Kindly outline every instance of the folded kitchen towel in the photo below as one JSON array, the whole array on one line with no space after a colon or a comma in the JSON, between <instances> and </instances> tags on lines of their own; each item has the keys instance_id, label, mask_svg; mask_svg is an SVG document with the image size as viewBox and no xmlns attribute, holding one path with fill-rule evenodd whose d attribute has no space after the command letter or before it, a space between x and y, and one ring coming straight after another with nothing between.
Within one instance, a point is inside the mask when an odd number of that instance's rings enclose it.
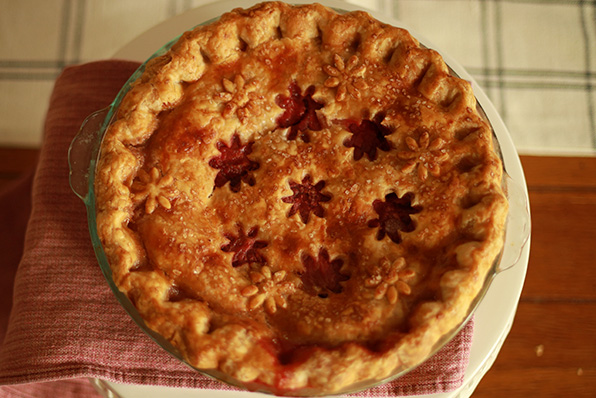
<instances>
[{"instance_id":1,"label":"folded kitchen towel","mask_svg":"<svg viewBox=\"0 0 596 398\"><path fill-rule=\"evenodd\" d=\"M145 335L120 306L104 278L96 261L89 235L85 207L69 188L68 147L87 115L108 105L128 78L139 67L138 63L114 60L107 60L69 67L58 77L51 97L45 125L44 140L32 185L31 197L31 210L24 241L24 250L14 277L12 308L6 329L0 353L0 396L40 396L53 389L47 396L76 396L92 394L92 388L85 378L98 378L115 382L206 389L232 389L219 382L199 374L172 357ZM424 364L399 379L357 394L361 396L397 396L427 394L452 390L461 385L467 365L474 325L470 321L452 341ZM13 278L15 264L1 268L2 277ZM4 220L11 208L1 207L0 212Z\"/></svg>"}]
</instances>

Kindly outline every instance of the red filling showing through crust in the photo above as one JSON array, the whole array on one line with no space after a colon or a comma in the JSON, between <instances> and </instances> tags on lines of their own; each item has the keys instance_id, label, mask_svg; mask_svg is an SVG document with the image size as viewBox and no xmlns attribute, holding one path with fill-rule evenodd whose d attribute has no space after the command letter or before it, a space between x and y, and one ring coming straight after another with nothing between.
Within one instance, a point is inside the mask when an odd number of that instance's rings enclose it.
<instances>
[{"instance_id":1,"label":"red filling showing through crust","mask_svg":"<svg viewBox=\"0 0 596 398\"><path fill-rule=\"evenodd\" d=\"M325 187L325 181L321 180L313 186L310 175L308 175L303 178L301 185L291 180L289 184L293 192L292 196L283 197L281 200L286 203L293 203L287 216L290 217L298 212L303 223L308 223L310 213L312 213L319 217L324 217L324 210L319 202L328 202L332 197L319 192Z\"/></svg>"},{"instance_id":2,"label":"red filling showing through crust","mask_svg":"<svg viewBox=\"0 0 596 398\"><path fill-rule=\"evenodd\" d=\"M310 86L302 96L299 86L294 82L289 86L290 93L289 97L279 95L276 99L276 104L286 111L278 117L277 122L280 127L284 128L291 127L287 137L288 140L295 140L298 136L300 132L300 138L306 143L311 142L307 130L318 131L322 129L322 125L316 114L316 110L321 109L324 105L319 103L312 98L315 90L315 86Z\"/></svg>"},{"instance_id":3,"label":"red filling showing through crust","mask_svg":"<svg viewBox=\"0 0 596 398\"><path fill-rule=\"evenodd\" d=\"M370 161L374 161L377 157L377 149L384 151L390 151L390 143L384 138L393 132L388 128L380 123L385 117L381 115L373 120L364 120L359 123L352 122L348 122L348 128L353 135L344 141L344 146L354 148L354 160L359 161L365 153Z\"/></svg>"},{"instance_id":4,"label":"red filling showing through crust","mask_svg":"<svg viewBox=\"0 0 596 398\"><path fill-rule=\"evenodd\" d=\"M221 250L225 252L233 252L235 253L232 259L232 267L238 267L244 264L258 263L262 264L266 264L266 258L257 250L264 248L269 244L265 241L256 239L259 230L259 226L252 227L246 234L243 228L239 224L238 229L238 235L227 233L223 235L231 242L221 247Z\"/></svg>"},{"instance_id":5,"label":"red filling showing through crust","mask_svg":"<svg viewBox=\"0 0 596 398\"><path fill-rule=\"evenodd\" d=\"M216 145L217 149L222 153L218 156L213 158L209 161L209 166L219 170L215 180L215 187L219 188L225 185L229 180L230 184L230 189L234 192L239 192L242 181L250 185L254 185L255 181L250 172L259 168L259 163L249 159L248 156L252 151L252 142L241 144L239 136L236 133L232 138L229 146L220 140Z\"/></svg>"},{"instance_id":6,"label":"red filling showing through crust","mask_svg":"<svg viewBox=\"0 0 596 398\"><path fill-rule=\"evenodd\" d=\"M329 255L326 249L320 249L317 257L315 258L308 254L303 254L301 259L306 270L300 275L302 280L305 292L325 298L331 293L342 293L342 287L340 283L349 279L349 276L343 275L340 271L344 260L338 259L331 260Z\"/></svg>"},{"instance_id":7,"label":"red filling showing through crust","mask_svg":"<svg viewBox=\"0 0 596 398\"><path fill-rule=\"evenodd\" d=\"M378 227L377 239L381 240L387 235L394 242L399 244L402 240L399 232L412 232L415 228L415 224L409 215L418 213L421 211L420 207L410 205L414 195L410 193L405 194L403 197L399 198L394 192L385 196L385 201L379 200L375 200L372 205L379 216L379 218L368 221L368 226L372 228Z\"/></svg>"}]
</instances>

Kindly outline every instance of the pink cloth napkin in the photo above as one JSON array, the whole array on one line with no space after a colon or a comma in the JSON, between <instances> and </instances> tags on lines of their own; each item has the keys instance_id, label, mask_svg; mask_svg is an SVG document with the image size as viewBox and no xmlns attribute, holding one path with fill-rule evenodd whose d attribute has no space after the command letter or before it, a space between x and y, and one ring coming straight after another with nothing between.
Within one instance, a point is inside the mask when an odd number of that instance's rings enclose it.
<instances>
[{"instance_id":1,"label":"pink cloth napkin","mask_svg":"<svg viewBox=\"0 0 596 398\"><path fill-rule=\"evenodd\" d=\"M0 397L41 396L91 396L96 393L85 378L93 377L116 382L207 389L230 389L219 382L201 375L182 364L163 350L141 331L118 303L100 271L91 245L84 206L69 188L67 154L69 145L87 115L108 105L139 64L131 62L110 60L66 68L56 81L46 120L44 142L30 193L27 179L15 189L0 196L0 205L7 201L19 208L20 213L7 206L0 207L1 222L15 217L14 241L4 249L16 252L0 269L2 280L14 278L12 309L8 323L0 323L0 338L5 335L0 351ZM449 391L461 385L467 365L474 325L470 321L450 343L417 369L394 381L357 394L370 397L415 395ZM24 240L24 249L15 275L15 270L22 247L22 232L27 219L29 194L31 199L31 211ZM1 301L10 303L8 296Z\"/></svg>"}]
</instances>

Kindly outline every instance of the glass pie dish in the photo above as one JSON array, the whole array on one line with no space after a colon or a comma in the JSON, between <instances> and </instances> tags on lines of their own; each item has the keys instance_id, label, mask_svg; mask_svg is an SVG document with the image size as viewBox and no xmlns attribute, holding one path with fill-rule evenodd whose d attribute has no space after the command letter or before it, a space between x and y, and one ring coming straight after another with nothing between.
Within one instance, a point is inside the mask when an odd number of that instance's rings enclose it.
<instances>
[{"instance_id":1,"label":"glass pie dish","mask_svg":"<svg viewBox=\"0 0 596 398\"><path fill-rule=\"evenodd\" d=\"M132 82L138 78L150 60L168 51L176 40L176 38L161 49L142 65L120 92L110 107L93 114L84 123L79 134L72 143L69 155L69 161L71 168L71 185L76 194L82 199L87 207L89 228L94 249L103 273L119 301L139 326L161 346L177 358L185 362L180 352L161 336L148 327L128 297L120 292L112 277L112 271L98 236L96 220L95 184L96 168L103 136L130 87ZM504 248L484 283L482 288L470 307L464 320L455 328L445 335L431 350L430 356L452 339L469 318L490 287L491 282L496 275L516 264L529 237L530 222L525 188L522 183L517 183L505 174L503 185L507 192L510 207ZM486 112L488 103L478 98L481 113L485 115L493 127L497 148L508 172L508 159L516 157L515 150L510 147L506 136L499 136L494 123L503 123L498 119L492 119L490 110ZM415 366L404 368L396 368L390 377L379 380L368 380L352 385L335 393L343 393L361 390L400 376ZM261 390L258 386L238 382L218 372L198 370L233 385L254 390ZM467 80L471 80L459 66L449 61L452 73ZM325 391L302 390L297 393L293 390L292 395L322 395ZM480 89L476 88L477 97ZM515 160L511 163L515 167ZM279 392L263 390L267 392Z\"/></svg>"}]
</instances>

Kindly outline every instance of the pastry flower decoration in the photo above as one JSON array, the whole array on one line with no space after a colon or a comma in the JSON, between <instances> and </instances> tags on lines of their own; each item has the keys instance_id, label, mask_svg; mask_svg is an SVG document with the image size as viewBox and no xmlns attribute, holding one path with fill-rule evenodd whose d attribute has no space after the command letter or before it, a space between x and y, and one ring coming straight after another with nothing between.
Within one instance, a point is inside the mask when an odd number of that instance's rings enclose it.
<instances>
[{"instance_id":1,"label":"pastry flower decoration","mask_svg":"<svg viewBox=\"0 0 596 398\"><path fill-rule=\"evenodd\" d=\"M362 77L366 70L366 66L360 63L359 57L355 55L351 56L346 63L338 54L335 53L333 65L325 65L324 70L329 76L324 83L325 87L332 88L337 88L336 95L336 100L339 102L344 101L348 93L353 97L357 99L361 99L361 94L360 90L364 90L369 87Z\"/></svg>"},{"instance_id":2,"label":"pastry flower decoration","mask_svg":"<svg viewBox=\"0 0 596 398\"><path fill-rule=\"evenodd\" d=\"M407 161L401 170L406 173L410 173L417 169L417 174L421 181L425 181L429 174L435 177L439 176L441 172L440 163L444 162L448 157L448 153L443 149L445 142L442 138L438 137L431 141L428 131L422 131L416 141L412 136L406 137L405 142L408 150L396 153L399 159Z\"/></svg>"},{"instance_id":3,"label":"pastry flower decoration","mask_svg":"<svg viewBox=\"0 0 596 398\"><path fill-rule=\"evenodd\" d=\"M131 187L131 191L133 194L133 199L139 203L145 201L145 210L146 214L152 214L160 205L164 208L169 210L172 206L171 202L176 194L176 190L172 186L175 179L170 175L166 175L162 176L160 171L154 166L148 174L145 170L139 170L138 175Z\"/></svg>"},{"instance_id":4,"label":"pastry flower decoration","mask_svg":"<svg viewBox=\"0 0 596 398\"><path fill-rule=\"evenodd\" d=\"M406 269L406 262L404 258L400 257L392 263L386 260L382 262L381 266L375 270L371 276L365 280L365 288L374 289L374 298L378 300L386 298L390 304L394 304L398 301L400 294L405 296L410 295L412 290L408 283L415 275L415 271L411 269Z\"/></svg>"},{"instance_id":5,"label":"pastry flower decoration","mask_svg":"<svg viewBox=\"0 0 596 398\"><path fill-rule=\"evenodd\" d=\"M254 270L249 273L251 283L245 287L240 291L241 295L248 298L247 306L249 310L253 310L262 306L268 314L272 314L276 313L278 308L287 308L287 302L284 296L290 294L295 290L296 282L291 280L288 273L284 270L273 272L269 266L265 265L258 270Z\"/></svg>"},{"instance_id":6,"label":"pastry flower decoration","mask_svg":"<svg viewBox=\"0 0 596 398\"><path fill-rule=\"evenodd\" d=\"M253 100L257 97L255 92L258 86L258 82L254 79L247 82L241 74L235 76L234 81L224 78L222 81L223 90L219 96L224 102L224 106L222 114L226 119L233 114L236 114L239 120L244 123L248 117L257 113L259 108L257 107Z\"/></svg>"}]
</instances>

